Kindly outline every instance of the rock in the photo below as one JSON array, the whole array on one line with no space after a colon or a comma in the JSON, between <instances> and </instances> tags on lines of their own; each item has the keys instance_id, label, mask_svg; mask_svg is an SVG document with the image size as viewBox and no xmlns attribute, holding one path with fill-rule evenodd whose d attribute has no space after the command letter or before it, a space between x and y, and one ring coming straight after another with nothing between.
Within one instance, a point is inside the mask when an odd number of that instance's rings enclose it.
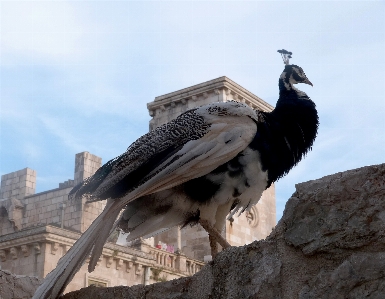
<instances>
[{"instance_id":1,"label":"rock","mask_svg":"<svg viewBox=\"0 0 385 299\"><path fill-rule=\"evenodd\" d=\"M181 299L224 299L237 298L290 299L296 298L301 299L319 298L324 299L358 299L367 298L376 299L385 298L385 163L339 173L296 185L296 191L287 203L283 217L268 238L242 247L232 247L220 253L215 260L206 265L199 273L191 277L145 286L100 288L90 287L64 295L63 299L97 299L101 298L130 299L156 299L160 298Z\"/></svg>"},{"instance_id":2,"label":"rock","mask_svg":"<svg viewBox=\"0 0 385 299\"><path fill-rule=\"evenodd\" d=\"M0 299L20 299L31 298L35 291L42 281L35 277L32 277L12 274L8 271L0 270Z\"/></svg>"}]
</instances>

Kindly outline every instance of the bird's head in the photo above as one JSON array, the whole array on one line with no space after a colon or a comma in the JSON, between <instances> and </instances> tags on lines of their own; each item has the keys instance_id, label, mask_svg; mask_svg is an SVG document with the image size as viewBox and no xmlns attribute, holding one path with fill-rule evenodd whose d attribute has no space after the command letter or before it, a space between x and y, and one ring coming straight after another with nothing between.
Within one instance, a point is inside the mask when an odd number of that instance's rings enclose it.
<instances>
[{"instance_id":1,"label":"bird's head","mask_svg":"<svg viewBox=\"0 0 385 299\"><path fill-rule=\"evenodd\" d=\"M314 85L310 82L302 68L296 65L289 65L289 64L285 66L285 68L280 77L280 83L281 83L282 80L282 86L281 85L279 86L288 90L293 88L293 84L302 83L308 84L312 86Z\"/></svg>"}]
</instances>

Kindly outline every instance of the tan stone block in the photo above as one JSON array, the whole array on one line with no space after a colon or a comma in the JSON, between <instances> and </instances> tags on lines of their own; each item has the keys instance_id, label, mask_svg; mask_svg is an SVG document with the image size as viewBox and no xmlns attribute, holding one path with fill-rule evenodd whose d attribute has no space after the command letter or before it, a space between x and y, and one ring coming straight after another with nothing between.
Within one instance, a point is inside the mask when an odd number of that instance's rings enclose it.
<instances>
[{"instance_id":1,"label":"tan stone block","mask_svg":"<svg viewBox=\"0 0 385 299\"><path fill-rule=\"evenodd\" d=\"M62 203L64 201L64 197L62 196L56 196L52 198L52 204Z\"/></svg>"},{"instance_id":2,"label":"tan stone block","mask_svg":"<svg viewBox=\"0 0 385 299\"><path fill-rule=\"evenodd\" d=\"M33 170L29 168L26 168L22 170L24 171L23 174L32 175L33 175Z\"/></svg>"},{"instance_id":3,"label":"tan stone block","mask_svg":"<svg viewBox=\"0 0 385 299\"><path fill-rule=\"evenodd\" d=\"M4 192L9 191L10 192L14 189L16 188L13 188L13 185L7 185L9 186L5 186L2 190Z\"/></svg>"},{"instance_id":4,"label":"tan stone block","mask_svg":"<svg viewBox=\"0 0 385 299\"><path fill-rule=\"evenodd\" d=\"M12 177L16 176L20 176L25 175L27 174L28 168L24 168L24 169L19 170L15 172L14 172L7 174L12 176Z\"/></svg>"},{"instance_id":5,"label":"tan stone block","mask_svg":"<svg viewBox=\"0 0 385 299\"><path fill-rule=\"evenodd\" d=\"M52 199L54 196L54 192L48 192L45 194L46 198L47 199Z\"/></svg>"},{"instance_id":6,"label":"tan stone block","mask_svg":"<svg viewBox=\"0 0 385 299\"><path fill-rule=\"evenodd\" d=\"M2 198L9 198L10 196L10 191L5 191L7 192L2 192Z\"/></svg>"}]
</instances>

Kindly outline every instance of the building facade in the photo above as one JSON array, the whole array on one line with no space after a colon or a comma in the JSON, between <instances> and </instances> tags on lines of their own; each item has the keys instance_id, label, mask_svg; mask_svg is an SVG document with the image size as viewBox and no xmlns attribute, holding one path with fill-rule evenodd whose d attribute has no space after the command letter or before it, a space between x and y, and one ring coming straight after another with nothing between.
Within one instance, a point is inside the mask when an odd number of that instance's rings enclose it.
<instances>
[{"instance_id":1,"label":"building facade","mask_svg":"<svg viewBox=\"0 0 385 299\"><path fill-rule=\"evenodd\" d=\"M68 200L68 194L75 185L93 174L102 164L102 159L88 152L82 152L75 155L75 165L74 178L59 184L58 188L35 194L37 171L27 168L1 176L0 203L0 262L1 268L16 274L35 276L42 278L55 268L58 261L68 250L104 208L105 202L86 203L85 199L72 202ZM94 272L88 274L86 261L67 288L66 293L92 284L100 286L147 284L192 275L202 268L205 260L209 260L210 250L207 233L199 226L186 227L181 230L177 227L147 240L139 240L128 246L124 241L116 242L116 238L111 238L104 247L102 255ZM173 119L186 110L207 103L233 100L240 101L260 110L270 111L272 107L254 95L226 77L223 77L158 97L147 106L151 117L150 130ZM275 195L273 186L265 191L260 201L250 212L229 220L223 233L230 244L237 246L246 244L266 237L275 225ZM168 244L169 246L156 246L159 244Z\"/></svg>"}]
</instances>

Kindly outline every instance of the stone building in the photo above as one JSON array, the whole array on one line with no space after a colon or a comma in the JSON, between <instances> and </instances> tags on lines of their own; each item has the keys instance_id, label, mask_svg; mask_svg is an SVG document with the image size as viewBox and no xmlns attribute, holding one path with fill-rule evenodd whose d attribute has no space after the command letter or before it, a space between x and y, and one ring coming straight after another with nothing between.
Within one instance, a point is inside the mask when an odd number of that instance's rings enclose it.
<instances>
[{"instance_id":1,"label":"stone building","mask_svg":"<svg viewBox=\"0 0 385 299\"><path fill-rule=\"evenodd\" d=\"M68 250L104 208L105 202L86 203L84 199L73 202L68 201L68 194L75 185L93 174L102 164L101 158L87 152L82 152L75 155L75 165L74 178L59 184L58 188L35 194L37 171L27 168L1 176L0 203L0 268L16 274L35 276L43 278L55 267L58 261ZM104 246L102 255L94 272L88 274L86 262L81 268L67 288L66 292L78 289L92 284L103 286L146 284L191 275L200 270L210 253L207 233L199 226L182 228L175 228L147 240L141 240L129 246L123 243L109 242ZM223 77L155 98L148 106L151 117L150 129L167 122L186 110L207 103L234 100L243 102L255 108L267 111L272 110L271 106L226 77ZM263 194L259 203L247 214L228 222L223 233L231 245L242 245L267 236L275 225L275 202L274 185ZM176 253L154 247L160 242L170 244L179 249Z\"/></svg>"}]
</instances>

